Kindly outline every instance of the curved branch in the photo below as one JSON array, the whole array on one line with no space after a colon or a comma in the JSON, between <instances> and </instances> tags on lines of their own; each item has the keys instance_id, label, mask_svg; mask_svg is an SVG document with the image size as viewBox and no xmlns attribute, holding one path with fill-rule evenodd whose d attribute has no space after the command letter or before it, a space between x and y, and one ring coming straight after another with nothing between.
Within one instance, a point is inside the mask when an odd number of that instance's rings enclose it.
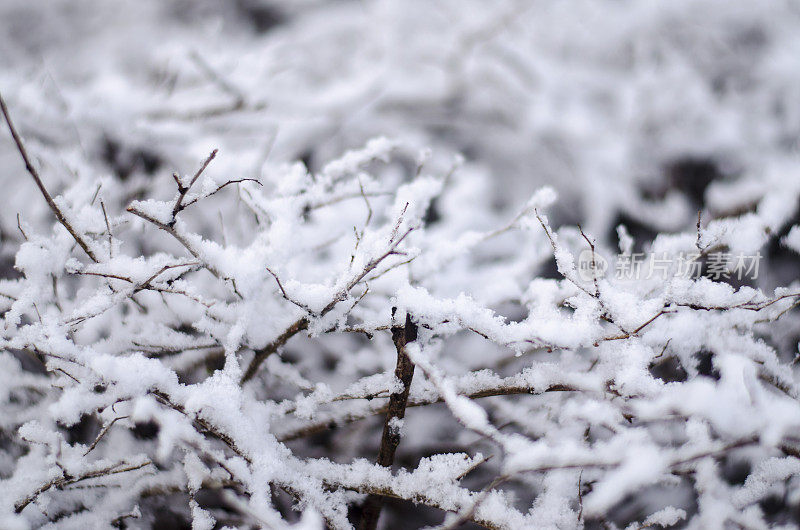
<instances>
[{"instance_id":1,"label":"curved branch","mask_svg":"<svg viewBox=\"0 0 800 530\"><path fill-rule=\"evenodd\" d=\"M31 175L51 210L57 219L66 229L91 260L95 262L100 262L89 245L71 224L47 190L40 176L30 160L21 138L18 133L13 123L5 102L0 93L0 109L8 126L12 137L25 165L27 171Z\"/></svg>"}]
</instances>

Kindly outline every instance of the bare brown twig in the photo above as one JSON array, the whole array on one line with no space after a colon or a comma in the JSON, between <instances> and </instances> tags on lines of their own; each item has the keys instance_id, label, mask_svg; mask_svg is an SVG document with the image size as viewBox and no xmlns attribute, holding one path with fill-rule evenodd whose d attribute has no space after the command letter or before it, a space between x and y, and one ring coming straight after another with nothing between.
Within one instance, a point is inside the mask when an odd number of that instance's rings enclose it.
<instances>
[{"instance_id":1,"label":"bare brown twig","mask_svg":"<svg viewBox=\"0 0 800 530\"><path fill-rule=\"evenodd\" d=\"M21 138L16 130L11 118L5 101L0 93L0 109L8 126L9 130L24 163L27 171L31 175L51 210L57 219L66 229L91 260L95 262L99 261L91 249L89 244L83 237L72 225L47 190L38 172L32 163L25 148Z\"/></svg>"},{"instance_id":2,"label":"bare brown twig","mask_svg":"<svg viewBox=\"0 0 800 530\"><path fill-rule=\"evenodd\" d=\"M87 450L84 454L84 456L88 455L97 445L100 441L116 422L123 419L126 419L130 416L120 416L115 418L104 426L100 432Z\"/></svg>"},{"instance_id":3,"label":"bare brown twig","mask_svg":"<svg viewBox=\"0 0 800 530\"><path fill-rule=\"evenodd\" d=\"M187 202L183 204L182 209L184 209L202 199L204 199L214 195L229 185L234 184L245 182L254 182L260 186L263 186L260 181L254 178L243 178L237 179L230 180L218 186L215 190L204 195L198 196Z\"/></svg>"},{"instance_id":4,"label":"bare brown twig","mask_svg":"<svg viewBox=\"0 0 800 530\"><path fill-rule=\"evenodd\" d=\"M172 214L172 219L169 224L174 226L177 214L188 206L183 204L186 195L210 163L216 156L218 152L218 149L214 149L209 155L190 181L188 185L184 185L178 175L174 174L173 177L176 181L178 188L178 196L173 207Z\"/></svg>"},{"instance_id":5,"label":"bare brown twig","mask_svg":"<svg viewBox=\"0 0 800 530\"><path fill-rule=\"evenodd\" d=\"M109 259L113 257L113 235L109 221L106 209L103 200L100 201L102 211L103 213L108 235L109 253Z\"/></svg>"}]
</instances>

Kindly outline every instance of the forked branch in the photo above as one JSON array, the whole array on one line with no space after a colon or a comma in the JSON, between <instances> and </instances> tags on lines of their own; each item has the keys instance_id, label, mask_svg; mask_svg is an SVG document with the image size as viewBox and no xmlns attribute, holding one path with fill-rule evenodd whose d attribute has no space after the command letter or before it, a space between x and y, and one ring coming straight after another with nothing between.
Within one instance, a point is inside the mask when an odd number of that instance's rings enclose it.
<instances>
[{"instance_id":1,"label":"forked branch","mask_svg":"<svg viewBox=\"0 0 800 530\"><path fill-rule=\"evenodd\" d=\"M173 207L170 225L175 223L177 214L188 206L183 202L187 194L195 183L218 153L218 149L214 149L209 155L190 181L188 185L184 185L180 177L176 174L173 175L178 187L178 196Z\"/></svg>"},{"instance_id":2,"label":"forked branch","mask_svg":"<svg viewBox=\"0 0 800 530\"><path fill-rule=\"evenodd\" d=\"M413 230L413 226L400 233L400 231L408 205L406 204L396 222L391 233L386 250L380 255L369 260L365 266L351 277L325 307L314 316L318 318L327 314L339 303L347 299L351 290L360 283L386 259L390 256L398 254L398 247ZM310 324L309 316L303 316L298 319L268 345L256 351L241 380L242 385L254 377L264 360L274 353L296 334L307 329ZM286 295L281 283L277 282L284 298ZM272 270L267 270L274 276ZM291 301L297 306L297 301Z\"/></svg>"}]
</instances>

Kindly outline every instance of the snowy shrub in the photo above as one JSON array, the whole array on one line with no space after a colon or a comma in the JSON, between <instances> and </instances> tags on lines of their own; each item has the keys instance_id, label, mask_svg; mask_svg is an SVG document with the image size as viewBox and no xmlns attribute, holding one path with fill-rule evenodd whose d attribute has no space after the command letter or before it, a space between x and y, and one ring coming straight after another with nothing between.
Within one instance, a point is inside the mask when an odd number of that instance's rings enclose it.
<instances>
[{"instance_id":1,"label":"snowy shrub","mask_svg":"<svg viewBox=\"0 0 800 530\"><path fill-rule=\"evenodd\" d=\"M800 380L796 372L800 295L800 174L797 163L799 10L793 1L748 7L726 2L433 2L265 2L52 2L52 10L12 0L0 5L8 55L0 56L4 126L0 154L4 198L0 221L0 312L0 528L422 528L797 528L800 523ZM29 66L42 50L55 74Z\"/></svg>"}]
</instances>

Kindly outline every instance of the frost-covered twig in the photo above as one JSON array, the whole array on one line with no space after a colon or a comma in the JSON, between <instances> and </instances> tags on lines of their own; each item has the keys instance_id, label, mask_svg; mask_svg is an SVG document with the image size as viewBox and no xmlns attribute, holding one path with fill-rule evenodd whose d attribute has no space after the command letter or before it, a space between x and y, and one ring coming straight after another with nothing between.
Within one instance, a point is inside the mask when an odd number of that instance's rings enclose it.
<instances>
[{"instance_id":1,"label":"frost-covered twig","mask_svg":"<svg viewBox=\"0 0 800 530\"><path fill-rule=\"evenodd\" d=\"M123 461L110 465L88 470L76 476L71 476L64 473L61 477L52 480L44 484L38 488L32 493L16 503L14 507L16 513L22 512L28 505L36 500L40 494L52 488L62 489L67 486L86 480L105 477L137 470L141 469L152 464L147 460L133 465Z\"/></svg>"},{"instance_id":2,"label":"frost-covered twig","mask_svg":"<svg viewBox=\"0 0 800 530\"><path fill-rule=\"evenodd\" d=\"M184 184L181 179L177 174L173 175L178 187L178 196L175 200L172 212L172 218L168 225L174 225L177 214L189 205L183 202L187 194L210 163L216 156L218 152L218 149L214 149L209 155L191 179L188 184Z\"/></svg>"},{"instance_id":3,"label":"frost-covered twig","mask_svg":"<svg viewBox=\"0 0 800 530\"><path fill-rule=\"evenodd\" d=\"M84 239L84 235L80 234L73 226L62 210L47 190L38 172L30 160L21 138L17 132L12 121L6 103L0 93L0 108L15 144L25 165L25 168L32 177L49 207L59 222L60 222L86 254L93 262L99 262L89 243Z\"/></svg>"},{"instance_id":4,"label":"frost-covered twig","mask_svg":"<svg viewBox=\"0 0 800 530\"><path fill-rule=\"evenodd\" d=\"M340 302L346 299L352 289L363 281L365 277L379 266L385 259L396 253L398 247L413 230L412 226L400 234L399 230L403 223L404 217L408 204L406 204L395 223L385 249L379 254L369 259L362 269L349 278L335 295L317 314L317 319L327 314ZM287 328L273 341L265 347L256 351L254 356L243 375L241 381L244 384L255 376L259 367L268 356L274 353L292 337L308 328L310 321L308 317L301 317Z\"/></svg>"},{"instance_id":5,"label":"frost-covered twig","mask_svg":"<svg viewBox=\"0 0 800 530\"><path fill-rule=\"evenodd\" d=\"M301 165L262 171L263 187L245 186L239 198L218 194L219 215L198 220L197 234L188 229L178 212L206 195L181 184L174 200L133 202L129 210L180 242L191 256L143 231L126 229L114 214L130 199L107 180L99 208L87 194L64 192L114 250L103 263L80 264L60 245L28 224L16 262L22 277L0 281L6 318L0 360L0 399L9 419L0 423L0 434L13 440L0 488L17 492L13 499L0 492L0 517L59 472L40 464L52 459L66 470L86 470L139 456L158 463L148 475L46 488L37 494L55 510L24 509L18 515L28 525L77 519L103 512L103 523L135 514L136 505L149 518L154 496L168 495L187 522L284 527L292 509L313 510L332 529L357 525L354 507L366 499L364 527L375 525L380 500L389 497L446 511L445 529L469 521L492 528L569 527L615 517L617 504L645 488L685 487L699 497L713 490L721 458L745 458L757 467L768 459L796 457L798 384L787 359L779 355L772 326L794 324L798 287L792 283L770 295L705 279L675 278L665 282L600 278L581 282L571 264L573 250L589 245L595 266L606 243L575 226L553 231L530 200L510 224L483 202L480 185L469 175L454 175L447 185L424 174L436 166L431 158L423 170L367 175L365 165L382 157L386 143L378 142L313 175ZM692 229L658 238L673 254L693 245ZM539 269L555 253L562 276L542 278ZM225 499L224 508L204 507L200 488ZM397 355L397 379L384 372L387 352ZM790 463L781 462L777 481L794 480ZM486 446L494 459L465 456ZM409 450L395 452L402 426ZM403 327L389 317L392 306L407 320ZM383 432L375 432L378 423L363 420L383 415ZM42 481L18 489L32 473ZM381 435L377 462L371 442ZM414 342L405 334L412 327L420 333ZM88 511L74 512L78 498ZM726 495L739 485L716 489ZM758 501L736 501L747 509Z\"/></svg>"},{"instance_id":6,"label":"frost-covered twig","mask_svg":"<svg viewBox=\"0 0 800 530\"><path fill-rule=\"evenodd\" d=\"M314 435L329 429L340 427L368 418L387 413L389 409L388 402L372 405L365 411L332 414L323 420L314 422L296 429L281 433L277 437L282 441L289 441ZM584 389L566 384L556 383L540 389L535 386L516 385L509 381L504 384L483 388L470 392L458 393L472 400L496 396L533 395L554 392L576 392L589 389ZM431 396L419 397L411 397L406 404L407 408L421 407L445 402L441 394L437 393ZM376 399L379 397L363 396L355 399Z\"/></svg>"}]
</instances>

